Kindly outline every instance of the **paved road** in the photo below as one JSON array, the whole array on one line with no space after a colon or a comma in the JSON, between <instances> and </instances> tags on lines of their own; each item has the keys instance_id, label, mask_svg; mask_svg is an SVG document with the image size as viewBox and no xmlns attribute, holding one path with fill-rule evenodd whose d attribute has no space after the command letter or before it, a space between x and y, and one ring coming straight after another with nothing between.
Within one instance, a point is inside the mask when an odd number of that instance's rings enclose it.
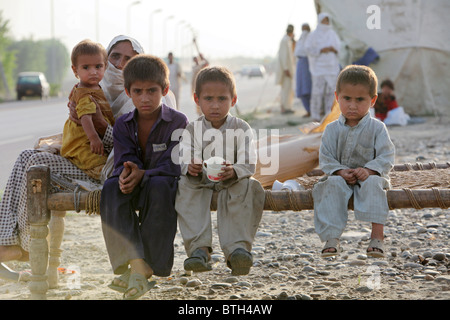
<instances>
[{"instance_id":1,"label":"paved road","mask_svg":"<svg viewBox=\"0 0 450 320\"><path fill-rule=\"evenodd\" d=\"M62 132L63 127L68 115L67 104L67 98L52 98L45 101L34 99L1 103L0 108L0 190L4 189L15 160L22 150L33 147L39 137L46 136ZM237 75L236 80L238 91L238 109L240 113L246 113L264 108L266 105L274 102L279 92L279 87L275 86L273 76L262 78L251 78L241 77ZM195 105L190 97L190 84L186 83L182 86L180 110L188 116L189 120L195 120L196 116Z\"/></svg>"}]
</instances>

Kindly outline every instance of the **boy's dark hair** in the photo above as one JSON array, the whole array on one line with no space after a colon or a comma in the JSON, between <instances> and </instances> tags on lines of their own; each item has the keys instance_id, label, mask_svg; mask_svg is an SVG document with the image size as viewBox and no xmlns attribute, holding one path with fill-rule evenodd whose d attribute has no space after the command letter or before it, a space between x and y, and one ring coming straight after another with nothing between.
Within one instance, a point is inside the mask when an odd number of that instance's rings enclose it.
<instances>
[{"instance_id":1,"label":"boy's dark hair","mask_svg":"<svg viewBox=\"0 0 450 320\"><path fill-rule=\"evenodd\" d=\"M225 84L229 87L232 98L237 95L236 90L236 86L234 77L232 73L228 69L224 67L217 66L215 67L207 67L201 70L198 74L196 78L195 85L195 92L198 97L200 96L202 87L205 83L210 82L221 82Z\"/></svg>"},{"instance_id":2,"label":"boy's dark hair","mask_svg":"<svg viewBox=\"0 0 450 320\"><path fill-rule=\"evenodd\" d=\"M382 82L380 86L382 89L385 86L389 87L392 90L394 90L394 85L392 81L388 79L387 79L383 81Z\"/></svg>"},{"instance_id":3,"label":"boy's dark hair","mask_svg":"<svg viewBox=\"0 0 450 320\"><path fill-rule=\"evenodd\" d=\"M87 39L78 43L73 49L71 55L71 62L73 66L77 66L78 58L81 55L98 55L98 54L102 55L104 59L105 65L107 64L108 56L105 48L99 43L94 42L88 39Z\"/></svg>"},{"instance_id":4,"label":"boy's dark hair","mask_svg":"<svg viewBox=\"0 0 450 320\"><path fill-rule=\"evenodd\" d=\"M132 84L137 81L151 81L156 83L160 85L163 91L169 86L169 70L166 64L163 60L158 57L150 55L144 54L140 54L130 59L126 65L123 70L124 84L125 88L129 91Z\"/></svg>"},{"instance_id":5,"label":"boy's dark hair","mask_svg":"<svg viewBox=\"0 0 450 320\"><path fill-rule=\"evenodd\" d=\"M378 94L377 93L378 80L374 71L370 67L359 65L349 65L342 70L337 78L336 89L337 94L339 94L343 84L353 84L351 85L361 84L368 87L370 96L373 97Z\"/></svg>"}]
</instances>

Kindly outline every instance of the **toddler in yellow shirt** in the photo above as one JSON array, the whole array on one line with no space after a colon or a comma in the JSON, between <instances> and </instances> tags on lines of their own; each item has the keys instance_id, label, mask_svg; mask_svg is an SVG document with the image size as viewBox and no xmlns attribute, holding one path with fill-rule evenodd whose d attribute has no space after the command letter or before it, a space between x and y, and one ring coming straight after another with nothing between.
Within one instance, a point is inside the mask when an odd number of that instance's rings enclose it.
<instances>
[{"instance_id":1,"label":"toddler in yellow shirt","mask_svg":"<svg viewBox=\"0 0 450 320\"><path fill-rule=\"evenodd\" d=\"M66 121L63 132L61 155L69 160L91 177L95 179L99 180L102 169L107 159L107 155L103 147L101 139L96 131L92 121L92 114L95 114L98 106L103 116L108 123L114 125L114 118L111 109L102 89L99 84L103 77L107 64L107 52L100 44L87 40L83 40L74 47L71 57L72 63L72 69L75 75L79 79L79 83L75 85L68 99L76 105L76 113L82 125L70 119Z\"/></svg>"}]
</instances>

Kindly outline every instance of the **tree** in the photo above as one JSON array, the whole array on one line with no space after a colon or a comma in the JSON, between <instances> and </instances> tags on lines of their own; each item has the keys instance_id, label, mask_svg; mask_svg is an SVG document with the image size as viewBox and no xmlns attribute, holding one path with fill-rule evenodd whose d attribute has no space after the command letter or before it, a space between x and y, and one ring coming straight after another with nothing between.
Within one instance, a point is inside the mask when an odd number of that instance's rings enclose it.
<instances>
[{"instance_id":1,"label":"tree","mask_svg":"<svg viewBox=\"0 0 450 320\"><path fill-rule=\"evenodd\" d=\"M15 63L15 57L14 53L8 50L8 48L12 41L8 36L9 30L9 21L3 19L2 15L2 11L0 11L0 96L6 96L8 99L12 94L12 88L14 88L14 70L16 66Z\"/></svg>"}]
</instances>

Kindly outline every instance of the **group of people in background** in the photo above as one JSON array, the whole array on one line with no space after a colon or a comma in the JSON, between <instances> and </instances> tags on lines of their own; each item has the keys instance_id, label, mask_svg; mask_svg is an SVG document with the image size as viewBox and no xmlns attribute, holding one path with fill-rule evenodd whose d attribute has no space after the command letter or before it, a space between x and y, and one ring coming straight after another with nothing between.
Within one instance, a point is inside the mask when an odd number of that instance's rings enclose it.
<instances>
[{"instance_id":1,"label":"group of people in background","mask_svg":"<svg viewBox=\"0 0 450 320\"><path fill-rule=\"evenodd\" d=\"M326 13L320 13L318 16L318 24L316 29L312 33L309 24L306 23L302 25L302 33L297 42L294 39L294 25L288 25L285 35L281 41L278 56L278 63L276 83L281 85L281 112L284 114L293 113L294 83L295 83L295 96L300 99L306 111L306 116L311 118L315 121L320 121L322 115L330 111L334 100L334 91L337 77L341 69L338 56L340 47L340 39L330 24L330 16Z\"/></svg>"},{"instance_id":2,"label":"group of people in background","mask_svg":"<svg viewBox=\"0 0 450 320\"><path fill-rule=\"evenodd\" d=\"M339 52L341 45L339 37L331 25L331 16L324 12L318 15L318 24L315 30L311 32L310 24L304 23L301 28L301 34L297 41L294 40L294 25L288 25L285 35L281 41L278 53L276 83L281 86L281 94L280 105L282 114L293 113L293 104L294 96L300 100L306 112L305 117L311 117L313 121L320 121L323 116L331 111L335 98L334 94L337 77L342 68L339 61ZM388 112L397 108L398 106L394 93L394 83L388 79L382 82L376 105L371 112L378 120L385 121Z\"/></svg>"}]
</instances>

